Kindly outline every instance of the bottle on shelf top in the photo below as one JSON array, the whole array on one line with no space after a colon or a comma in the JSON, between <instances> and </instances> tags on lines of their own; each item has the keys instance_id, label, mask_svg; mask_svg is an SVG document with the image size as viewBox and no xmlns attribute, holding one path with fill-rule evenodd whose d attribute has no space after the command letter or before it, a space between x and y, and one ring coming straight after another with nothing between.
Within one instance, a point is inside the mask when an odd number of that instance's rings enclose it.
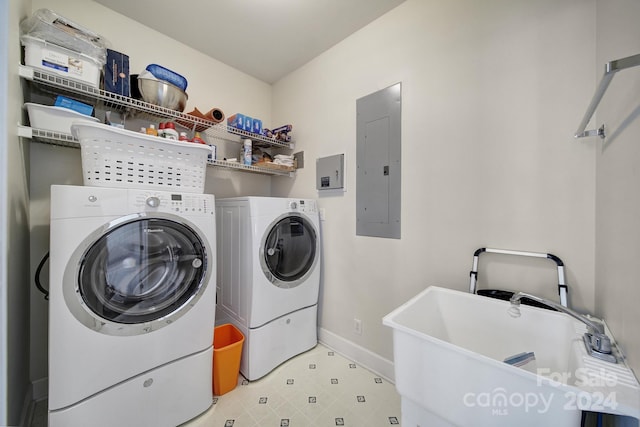
<instances>
[{"instance_id":1,"label":"bottle on shelf top","mask_svg":"<svg viewBox=\"0 0 640 427\"><path fill-rule=\"evenodd\" d=\"M242 154L243 164L249 166L251 166L252 162L252 143L251 139L245 139L243 145L243 150Z\"/></svg>"},{"instance_id":2,"label":"bottle on shelf top","mask_svg":"<svg viewBox=\"0 0 640 427\"><path fill-rule=\"evenodd\" d=\"M171 140L177 140L179 139L179 135L175 128L175 124L172 122L168 122L164 124L164 137Z\"/></svg>"},{"instance_id":3,"label":"bottle on shelf top","mask_svg":"<svg viewBox=\"0 0 640 427\"><path fill-rule=\"evenodd\" d=\"M203 144L207 144L206 143L201 137L200 132L196 132L193 139L192 138L191 142Z\"/></svg>"}]
</instances>

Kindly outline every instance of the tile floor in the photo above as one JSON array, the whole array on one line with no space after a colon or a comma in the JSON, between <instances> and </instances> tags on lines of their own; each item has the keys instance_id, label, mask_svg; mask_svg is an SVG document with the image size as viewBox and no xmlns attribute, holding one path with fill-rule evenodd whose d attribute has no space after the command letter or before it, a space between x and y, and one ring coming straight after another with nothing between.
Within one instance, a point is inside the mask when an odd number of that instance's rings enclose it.
<instances>
[{"instance_id":1,"label":"tile floor","mask_svg":"<svg viewBox=\"0 0 640 427\"><path fill-rule=\"evenodd\" d=\"M208 411L181 427L332 427L336 426L367 427L400 426L400 397L393 384L319 343L316 347L284 363L262 379L250 382L239 376L238 386L233 390L221 396L214 397L214 403ZM47 427L46 400L36 403L30 427Z\"/></svg>"},{"instance_id":2,"label":"tile floor","mask_svg":"<svg viewBox=\"0 0 640 427\"><path fill-rule=\"evenodd\" d=\"M314 348L284 363L260 380L249 382L240 376L238 386L233 390L221 396L214 397L214 405L205 413L182 427L321 427L347 426L362 427L400 426L400 397L394 385L321 344Z\"/></svg>"}]
</instances>

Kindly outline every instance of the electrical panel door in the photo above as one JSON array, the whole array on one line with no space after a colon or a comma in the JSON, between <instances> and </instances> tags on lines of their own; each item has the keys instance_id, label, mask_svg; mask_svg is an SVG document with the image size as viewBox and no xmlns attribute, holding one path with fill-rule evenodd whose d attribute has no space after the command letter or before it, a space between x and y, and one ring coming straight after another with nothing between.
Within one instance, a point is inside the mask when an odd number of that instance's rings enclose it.
<instances>
[{"instance_id":1,"label":"electrical panel door","mask_svg":"<svg viewBox=\"0 0 640 427\"><path fill-rule=\"evenodd\" d=\"M399 83L357 100L357 159L356 210L357 218L356 235L392 238L401 238L401 225L400 221L401 205L401 84Z\"/></svg>"}]
</instances>

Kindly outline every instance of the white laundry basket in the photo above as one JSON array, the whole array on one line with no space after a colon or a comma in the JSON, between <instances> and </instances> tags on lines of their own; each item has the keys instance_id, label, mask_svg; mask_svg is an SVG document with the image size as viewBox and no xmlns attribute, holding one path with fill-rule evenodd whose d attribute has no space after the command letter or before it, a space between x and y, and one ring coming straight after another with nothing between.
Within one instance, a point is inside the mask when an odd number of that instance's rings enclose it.
<instances>
[{"instance_id":1,"label":"white laundry basket","mask_svg":"<svg viewBox=\"0 0 640 427\"><path fill-rule=\"evenodd\" d=\"M166 140L161 138L101 124L74 122L71 127L72 134L80 142L84 184L88 186L137 188L194 193L203 193L206 175L207 158L212 149L207 145Z\"/></svg>"}]
</instances>

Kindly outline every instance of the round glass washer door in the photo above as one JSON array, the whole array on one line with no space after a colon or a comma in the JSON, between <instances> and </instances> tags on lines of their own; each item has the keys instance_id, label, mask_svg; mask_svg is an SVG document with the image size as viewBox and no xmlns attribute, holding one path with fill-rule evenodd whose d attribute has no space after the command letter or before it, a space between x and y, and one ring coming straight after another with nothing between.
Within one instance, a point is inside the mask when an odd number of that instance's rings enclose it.
<instances>
[{"instance_id":1,"label":"round glass washer door","mask_svg":"<svg viewBox=\"0 0 640 427\"><path fill-rule=\"evenodd\" d=\"M266 277L275 285L282 288L293 288L302 283L311 273L317 262L319 254L319 242L315 228L310 221L298 213L287 213L276 220L269 228L262 242L260 256L261 266Z\"/></svg>"},{"instance_id":2,"label":"round glass washer door","mask_svg":"<svg viewBox=\"0 0 640 427\"><path fill-rule=\"evenodd\" d=\"M110 227L86 249L80 260L75 291L80 306L86 312L78 314L78 304L72 312L84 323L95 329L103 329L105 325L117 325L100 331L106 333L111 329L119 329L113 334L135 334L135 330L126 331L123 325L145 324L147 332L170 323L189 309L202 294L207 275L207 248L197 233L184 222L165 218L138 218Z\"/></svg>"}]
</instances>

